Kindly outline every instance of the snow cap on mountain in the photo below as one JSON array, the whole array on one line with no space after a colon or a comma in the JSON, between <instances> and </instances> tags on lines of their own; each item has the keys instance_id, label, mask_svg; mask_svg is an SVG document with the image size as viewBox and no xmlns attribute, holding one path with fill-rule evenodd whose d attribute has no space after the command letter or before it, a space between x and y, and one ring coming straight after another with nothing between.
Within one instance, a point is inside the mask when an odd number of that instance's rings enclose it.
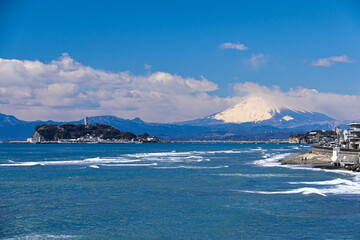
<instances>
[{"instance_id":1,"label":"snow cap on mountain","mask_svg":"<svg viewBox=\"0 0 360 240\"><path fill-rule=\"evenodd\" d=\"M213 118L217 120L221 120L227 123L234 123L255 122L259 122L270 119L277 113L280 113L281 109L287 108L286 107L276 102L272 99L264 96L253 95L247 97L242 101L236 105L220 113L216 114Z\"/></svg>"}]
</instances>

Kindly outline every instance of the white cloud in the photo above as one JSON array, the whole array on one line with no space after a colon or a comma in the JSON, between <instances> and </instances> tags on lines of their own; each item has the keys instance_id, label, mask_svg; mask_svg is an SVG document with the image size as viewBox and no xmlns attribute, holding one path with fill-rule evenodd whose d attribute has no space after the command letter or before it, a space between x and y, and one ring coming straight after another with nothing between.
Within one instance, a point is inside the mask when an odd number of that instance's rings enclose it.
<instances>
[{"instance_id":1,"label":"white cloud","mask_svg":"<svg viewBox=\"0 0 360 240\"><path fill-rule=\"evenodd\" d=\"M255 69L256 69L265 64L266 62L266 56L264 54L260 53L261 54L252 54L252 55L249 60L248 58L248 63Z\"/></svg>"},{"instance_id":2,"label":"white cloud","mask_svg":"<svg viewBox=\"0 0 360 240\"><path fill-rule=\"evenodd\" d=\"M59 59L46 63L35 61L8 59L0 59L0 103L1 113L12 114L18 117L29 120L42 119L67 120L80 119L86 115L112 114L124 118L133 118L138 116L147 121L166 122L186 120L210 114L214 111L219 111L228 106L229 100L210 96L206 93L217 90L218 86L202 76L198 79L191 77L185 77L164 72L157 72L145 75L133 75L128 72L108 72L85 66L71 58L68 54L63 54Z\"/></svg>"},{"instance_id":3,"label":"white cloud","mask_svg":"<svg viewBox=\"0 0 360 240\"><path fill-rule=\"evenodd\" d=\"M296 109L304 109L309 111L320 112L328 115L336 119L343 120L353 120L360 119L360 111L353 107L360 101L360 95L344 95L335 93L331 93L320 92L314 89L309 89L301 87L293 88L288 91L283 91L277 86L268 87L251 82L237 83L234 88L240 96L244 96L253 95L260 96L276 105Z\"/></svg>"},{"instance_id":4,"label":"white cloud","mask_svg":"<svg viewBox=\"0 0 360 240\"><path fill-rule=\"evenodd\" d=\"M198 78L188 77L163 72L159 72L143 75L134 75L126 71L122 72L108 72L85 66L65 54L61 57L49 63L45 63L38 61L0 59L0 112L13 115L26 120L46 119L61 120L73 120L89 116L109 114L124 118L140 117L146 121L155 122L170 122L194 119L222 111L238 103L245 97L251 95L258 95L277 104L292 108L303 108L308 110L321 112L338 119L360 119L360 112L353 108L360 100L360 96L354 95L344 95L333 93L324 93L316 90L299 87L284 92L278 87L268 87L251 82L239 83L234 86L237 96L221 98L208 93L218 89L217 84L208 80L202 76Z\"/></svg>"},{"instance_id":5,"label":"white cloud","mask_svg":"<svg viewBox=\"0 0 360 240\"><path fill-rule=\"evenodd\" d=\"M334 56L326 58L320 58L316 60L313 60L310 64L311 66L320 67L332 67L336 62L349 63L355 63L356 61L352 59L345 55L341 55L343 56Z\"/></svg>"},{"instance_id":6,"label":"white cloud","mask_svg":"<svg viewBox=\"0 0 360 240\"><path fill-rule=\"evenodd\" d=\"M250 49L248 47L243 44L239 43L224 43L218 46L223 49L234 49L242 51Z\"/></svg>"}]
</instances>

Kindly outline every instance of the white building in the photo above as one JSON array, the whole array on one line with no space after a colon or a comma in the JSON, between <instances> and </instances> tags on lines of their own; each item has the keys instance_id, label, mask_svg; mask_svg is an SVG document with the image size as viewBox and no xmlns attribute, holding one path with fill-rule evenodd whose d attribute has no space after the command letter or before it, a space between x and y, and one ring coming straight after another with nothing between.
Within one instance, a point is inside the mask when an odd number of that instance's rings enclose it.
<instances>
[{"instance_id":1,"label":"white building","mask_svg":"<svg viewBox=\"0 0 360 240\"><path fill-rule=\"evenodd\" d=\"M344 140L346 143L348 148L351 149L355 149L359 150L360 140L360 123L352 123L347 125L351 128L349 130L345 130L344 133Z\"/></svg>"}]
</instances>

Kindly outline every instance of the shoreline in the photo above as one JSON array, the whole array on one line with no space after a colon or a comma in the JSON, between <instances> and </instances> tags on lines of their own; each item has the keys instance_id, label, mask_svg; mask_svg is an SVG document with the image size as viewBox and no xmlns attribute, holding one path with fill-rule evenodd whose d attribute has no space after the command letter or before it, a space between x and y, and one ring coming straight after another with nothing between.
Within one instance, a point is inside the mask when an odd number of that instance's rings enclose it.
<instances>
[{"instance_id":1,"label":"shoreline","mask_svg":"<svg viewBox=\"0 0 360 240\"><path fill-rule=\"evenodd\" d=\"M331 156L329 154L325 153L314 153L311 151L307 151L309 152L294 153L289 157L281 159L278 161L283 165L312 165L313 168L328 169L342 169L351 171L360 172L360 168L359 164L355 164L352 166L345 166L343 167L332 164Z\"/></svg>"},{"instance_id":2,"label":"shoreline","mask_svg":"<svg viewBox=\"0 0 360 240\"><path fill-rule=\"evenodd\" d=\"M293 154L289 157L279 160L282 164L286 164L303 165L317 165L330 164L332 163L331 158L328 154L314 153L310 151L306 152L298 153Z\"/></svg>"},{"instance_id":3,"label":"shoreline","mask_svg":"<svg viewBox=\"0 0 360 240\"><path fill-rule=\"evenodd\" d=\"M283 140L275 141L271 140L265 141L236 141L228 140L230 141L214 140L210 140L188 141L184 141L164 140L160 140L160 141L155 143L227 143L248 144L269 144L300 145L310 145L308 144L296 144L290 143L287 141L281 141ZM93 142L60 142L56 141L42 142L36 142L38 143L23 141L13 141L1 142L0 140L0 144L78 144L91 143L95 144L120 143L139 143L141 142L127 141L113 141ZM145 143L149 143L147 142L142 142Z\"/></svg>"}]
</instances>

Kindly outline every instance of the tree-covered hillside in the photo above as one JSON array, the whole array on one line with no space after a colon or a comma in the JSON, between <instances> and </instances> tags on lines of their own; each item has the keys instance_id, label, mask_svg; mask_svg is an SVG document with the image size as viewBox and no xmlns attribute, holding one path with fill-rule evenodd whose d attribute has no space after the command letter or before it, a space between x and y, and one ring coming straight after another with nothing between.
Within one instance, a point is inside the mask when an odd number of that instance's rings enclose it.
<instances>
[{"instance_id":1,"label":"tree-covered hillside","mask_svg":"<svg viewBox=\"0 0 360 240\"><path fill-rule=\"evenodd\" d=\"M45 124L36 126L36 130L33 137L42 137L46 141L55 141L61 139L75 139L88 136L97 137L103 139L118 139L131 140L137 138L135 134L131 132L124 132L117 129L111 126L104 124L89 125L77 124L66 124L62 125L50 124Z\"/></svg>"}]
</instances>

